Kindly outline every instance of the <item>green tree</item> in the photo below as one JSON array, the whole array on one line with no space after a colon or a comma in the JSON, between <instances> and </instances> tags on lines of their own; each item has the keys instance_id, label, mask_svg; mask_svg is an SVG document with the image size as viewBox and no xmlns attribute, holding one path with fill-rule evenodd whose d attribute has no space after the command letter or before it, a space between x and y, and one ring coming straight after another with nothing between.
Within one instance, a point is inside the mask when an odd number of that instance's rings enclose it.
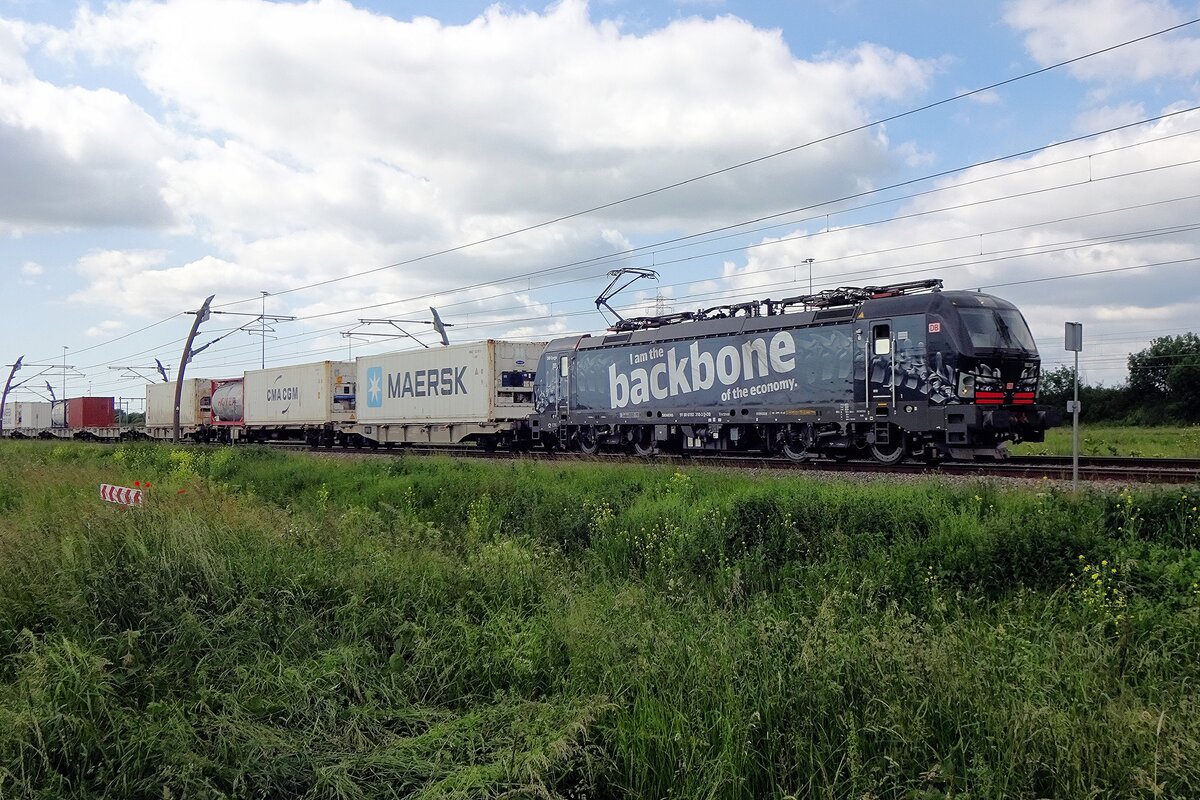
<instances>
[{"instance_id":1,"label":"green tree","mask_svg":"<svg viewBox=\"0 0 1200 800\"><path fill-rule=\"evenodd\" d=\"M1161 403L1169 416L1188 421L1200 420L1200 336L1190 332L1179 336L1155 338L1149 347L1129 356L1128 362L1130 391L1143 403Z\"/></svg>"},{"instance_id":2,"label":"green tree","mask_svg":"<svg viewBox=\"0 0 1200 800\"><path fill-rule=\"evenodd\" d=\"M1054 369L1042 373L1039 385L1039 402L1058 408L1065 407L1066 402L1073 397L1074 373L1073 368L1065 364Z\"/></svg>"}]
</instances>

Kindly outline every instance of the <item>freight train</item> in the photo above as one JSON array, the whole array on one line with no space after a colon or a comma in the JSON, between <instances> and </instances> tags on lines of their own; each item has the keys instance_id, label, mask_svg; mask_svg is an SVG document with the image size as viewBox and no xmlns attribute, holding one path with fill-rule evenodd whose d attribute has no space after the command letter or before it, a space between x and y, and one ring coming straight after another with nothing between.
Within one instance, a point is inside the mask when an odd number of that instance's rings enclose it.
<instances>
[{"instance_id":1,"label":"freight train","mask_svg":"<svg viewBox=\"0 0 1200 800\"><path fill-rule=\"evenodd\" d=\"M868 458L890 465L911 457L929 460L1004 457L1006 443L1043 440L1045 429L1057 423L1056 413L1036 404L1041 359L1020 310L1005 300L979 292L943 291L938 279L883 286L838 289L797 297L720 306L691 312L620 320L604 334L563 337L549 342L483 342L252 371L226 380L188 379L180 393L181 437L196 441L299 440L318 448L473 443L485 448L631 452L641 455L727 451L780 454L792 460ZM173 438L175 384L149 385L145 428L115 432L115 437ZM60 436L63 431L14 429L5 424L5 435Z\"/></svg>"}]
</instances>

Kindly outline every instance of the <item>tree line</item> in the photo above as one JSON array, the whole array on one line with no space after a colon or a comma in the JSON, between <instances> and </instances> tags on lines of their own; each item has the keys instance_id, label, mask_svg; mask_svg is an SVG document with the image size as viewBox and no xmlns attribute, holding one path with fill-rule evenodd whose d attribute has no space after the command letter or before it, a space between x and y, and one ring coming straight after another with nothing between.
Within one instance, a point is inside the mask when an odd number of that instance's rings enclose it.
<instances>
[{"instance_id":1,"label":"tree line","mask_svg":"<svg viewBox=\"0 0 1200 800\"><path fill-rule=\"evenodd\" d=\"M1124 384L1111 387L1080 382L1079 395L1082 404L1081 419L1088 422L1107 422L1138 425L1156 425L1200 422L1200 335L1189 332L1179 336L1155 338L1147 348L1128 356L1128 379ZM1065 365L1042 374L1038 402L1065 411L1067 401L1073 398L1073 367Z\"/></svg>"}]
</instances>

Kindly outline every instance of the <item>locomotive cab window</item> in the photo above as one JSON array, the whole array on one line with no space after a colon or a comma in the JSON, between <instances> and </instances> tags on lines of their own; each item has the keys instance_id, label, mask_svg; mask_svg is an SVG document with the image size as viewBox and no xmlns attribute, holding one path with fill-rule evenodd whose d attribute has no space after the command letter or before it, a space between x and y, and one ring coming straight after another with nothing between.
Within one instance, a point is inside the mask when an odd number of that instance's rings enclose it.
<instances>
[{"instance_id":1,"label":"locomotive cab window","mask_svg":"<svg viewBox=\"0 0 1200 800\"><path fill-rule=\"evenodd\" d=\"M1036 352L1036 344L1021 314L1014 309L972 308L961 308L960 314L969 336L972 347L979 349L1000 349Z\"/></svg>"},{"instance_id":2,"label":"locomotive cab window","mask_svg":"<svg viewBox=\"0 0 1200 800\"><path fill-rule=\"evenodd\" d=\"M559 366L559 371L560 377L568 377L569 373L569 357L565 355L560 357Z\"/></svg>"},{"instance_id":3,"label":"locomotive cab window","mask_svg":"<svg viewBox=\"0 0 1200 800\"><path fill-rule=\"evenodd\" d=\"M888 355L891 351L890 330L890 326L886 324L872 326L872 337L874 341L874 353L877 355Z\"/></svg>"}]
</instances>

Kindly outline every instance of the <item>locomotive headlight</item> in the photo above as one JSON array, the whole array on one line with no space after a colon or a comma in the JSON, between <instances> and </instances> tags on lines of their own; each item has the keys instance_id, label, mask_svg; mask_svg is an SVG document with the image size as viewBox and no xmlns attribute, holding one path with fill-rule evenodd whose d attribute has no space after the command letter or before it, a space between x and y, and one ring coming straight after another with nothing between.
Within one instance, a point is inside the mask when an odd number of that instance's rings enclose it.
<instances>
[{"instance_id":1,"label":"locomotive headlight","mask_svg":"<svg viewBox=\"0 0 1200 800\"><path fill-rule=\"evenodd\" d=\"M964 374L959 376L958 387L958 395L965 398L969 397L973 397L975 388L975 377L970 374Z\"/></svg>"}]
</instances>

